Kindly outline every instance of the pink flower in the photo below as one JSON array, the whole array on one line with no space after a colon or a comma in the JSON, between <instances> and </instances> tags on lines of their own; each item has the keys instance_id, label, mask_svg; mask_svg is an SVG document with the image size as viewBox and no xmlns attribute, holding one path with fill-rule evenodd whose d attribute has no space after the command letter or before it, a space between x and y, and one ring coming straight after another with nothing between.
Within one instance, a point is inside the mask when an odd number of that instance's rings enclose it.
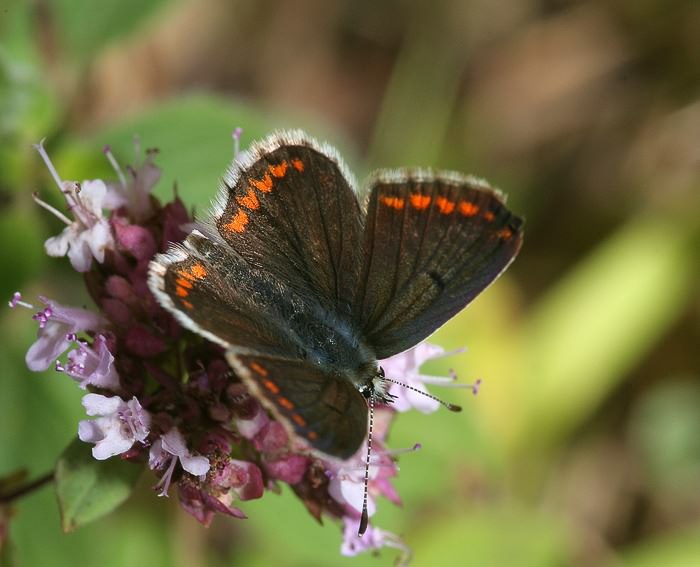
<instances>
[{"instance_id":1,"label":"pink flower","mask_svg":"<svg viewBox=\"0 0 700 567\"><path fill-rule=\"evenodd\" d=\"M82 389L86 389L89 384L104 389L116 391L120 388L119 376L114 366L114 357L107 347L105 335L98 335L91 346L83 341L78 341L78 348L68 352L68 362L64 369L65 373L78 381Z\"/></svg>"},{"instance_id":2,"label":"pink flower","mask_svg":"<svg viewBox=\"0 0 700 567\"><path fill-rule=\"evenodd\" d=\"M346 556L353 556L366 551L386 547L392 547L401 550L403 553L398 562L399 565L407 565L410 560L411 552L409 547L396 535L372 526L368 526L367 530L362 536L358 536L357 529L357 521L346 516L343 520L343 541L341 547L341 553Z\"/></svg>"},{"instance_id":3,"label":"pink flower","mask_svg":"<svg viewBox=\"0 0 700 567\"><path fill-rule=\"evenodd\" d=\"M376 512L375 496L382 495L395 503L400 504L398 496L389 479L395 477L397 472L397 465L391 457L392 453L384 448L383 443L387 435L393 412L387 409L375 409L371 459L368 474L368 493L367 506L368 516L372 516ZM346 510L350 511L350 515L358 519L362 510L364 495L364 482L367 444L365 442L352 458L343 462L326 462L327 474L330 479L328 490L329 495L339 503L344 505ZM395 453L412 451L419 446L412 449L399 450Z\"/></svg>"},{"instance_id":4,"label":"pink flower","mask_svg":"<svg viewBox=\"0 0 700 567\"><path fill-rule=\"evenodd\" d=\"M387 359L380 361L380 365L384 370L386 377L395 380L402 382L411 388L392 383L388 391L394 398L391 406L395 411L403 412L413 409L426 413L432 413L440 407L440 402L420 393L428 393L425 384L437 384L445 386L458 386L454 381L454 377L442 377L420 374L420 368L425 362L451 354L446 352L442 347L425 342L423 342L404 352ZM478 384L470 387L476 392Z\"/></svg>"},{"instance_id":5,"label":"pink flower","mask_svg":"<svg viewBox=\"0 0 700 567\"><path fill-rule=\"evenodd\" d=\"M62 213L41 200L35 194L34 199L40 205L51 212L68 226L59 235L49 238L45 243L45 249L48 255L58 257L68 255L71 264L78 272L86 272L90 269L93 257L100 263L104 262L105 251L115 246L107 219L101 214L108 188L102 180L87 180L80 184L70 181L62 181L43 146L43 141L34 146L42 158L59 189L65 197L67 205L73 216L72 220Z\"/></svg>"},{"instance_id":6,"label":"pink flower","mask_svg":"<svg viewBox=\"0 0 700 567\"><path fill-rule=\"evenodd\" d=\"M117 174L119 181L108 184L109 191L105 203L107 207L113 210L123 208L125 213L133 220L138 221L146 220L152 215L153 207L151 196L151 191L160 178L160 169L153 163L153 156L158 152L154 150L146 150L145 158L138 168L128 168L128 180L122 171L108 146L105 146L104 152ZM140 152L137 138L135 141L135 154L139 156Z\"/></svg>"},{"instance_id":7,"label":"pink flower","mask_svg":"<svg viewBox=\"0 0 700 567\"><path fill-rule=\"evenodd\" d=\"M228 494L228 498L225 504L230 505L233 495L237 496L242 501L261 498L263 494L264 490L263 478L260 469L256 464L246 461L229 458L224 464L211 473L210 486L215 490L219 490Z\"/></svg>"},{"instance_id":8,"label":"pink flower","mask_svg":"<svg viewBox=\"0 0 700 567\"><path fill-rule=\"evenodd\" d=\"M231 502L232 498L227 494L223 496L217 497L206 491L201 485L201 483L192 482L191 478L183 477L178 483L178 491L180 504L183 509L207 528L214 519L216 512L241 519L246 519L247 517L242 510L234 506L224 503L224 500Z\"/></svg>"},{"instance_id":9,"label":"pink flower","mask_svg":"<svg viewBox=\"0 0 700 567\"><path fill-rule=\"evenodd\" d=\"M105 322L99 315L83 309L66 307L41 296L41 301L46 305L45 309L35 314L33 318L39 322L38 339L30 346L25 359L30 370L41 371L48 369L53 363L71 344L71 337L77 333L88 331L96 332L101 329Z\"/></svg>"},{"instance_id":10,"label":"pink flower","mask_svg":"<svg viewBox=\"0 0 700 567\"><path fill-rule=\"evenodd\" d=\"M175 467L179 461L182 468L187 472L195 476L201 476L206 474L210 467L209 460L204 456L196 455L188 450L183 435L177 428L173 427L159 438L152 446L149 453L149 467L154 470L166 470L155 488L160 488L159 496L166 496L170 485Z\"/></svg>"},{"instance_id":11,"label":"pink flower","mask_svg":"<svg viewBox=\"0 0 700 567\"><path fill-rule=\"evenodd\" d=\"M79 423L78 436L82 441L95 444L92 453L96 459L101 460L124 453L130 449L135 442L144 442L148 436L151 418L149 413L143 408L135 397L127 402L117 396L108 397L92 393L84 396L82 402L89 416L100 416L93 420L84 420Z\"/></svg>"},{"instance_id":12,"label":"pink flower","mask_svg":"<svg viewBox=\"0 0 700 567\"><path fill-rule=\"evenodd\" d=\"M364 497L364 485L366 442L353 458L343 463L334 470L330 468L328 473L331 478L328 489L328 494L338 502L353 510L358 518L362 510ZM376 450L369 467L368 475L370 486L378 475L380 467L377 466ZM376 512L376 506L372 491L368 491L367 508L368 516L371 517ZM391 467L395 467L391 461L387 465Z\"/></svg>"},{"instance_id":13,"label":"pink flower","mask_svg":"<svg viewBox=\"0 0 700 567\"><path fill-rule=\"evenodd\" d=\"M229 400L233 407L234 421L236 428L242 437L249 440L254 440L269 423L270 419L267 413L262 407L258 400L249 394L247 389L242 383L233 383L228 386L226 392Z\"/></svg>"},{"instance_id":14,"label":"pink flower","mask_svg":"<svg viewBox=\"0 0 700 567\"><path fill-rule=\"evenodd\" d=\"M93 257L100 263L104 262L105 251L114 247L114 242L108 221L102 215L102 203L107 190L103 181L99 180L85 181L80 185L71 182L64 191L74 218L60 234L46 240L45 245L46 252L49 256L60 257L67 255L74 269L79 272L86 272L90 270Z\"/></svg>"}]
</instances>

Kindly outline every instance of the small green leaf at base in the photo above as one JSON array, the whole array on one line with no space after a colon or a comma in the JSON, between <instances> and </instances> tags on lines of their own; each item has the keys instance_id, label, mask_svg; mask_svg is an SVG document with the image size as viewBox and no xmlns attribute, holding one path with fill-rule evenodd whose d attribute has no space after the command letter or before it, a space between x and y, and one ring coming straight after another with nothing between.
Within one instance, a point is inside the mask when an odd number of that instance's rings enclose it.
<instances>
[{"instance_id":1,"label":"small green leaf at base","mask_svg":"<svg viewBox=\"0 0 700 567\"><path fill-rule=\"evenodd\" d=\"M107 514L115 509L129 497L142 470L140 466L114 457L104 461L98 461L91 454L91 445L82 442L76 438L66 449L57 462L55 473L55 487L60 511L62 528L66 533Z\"/></svg>"}]
</instances>

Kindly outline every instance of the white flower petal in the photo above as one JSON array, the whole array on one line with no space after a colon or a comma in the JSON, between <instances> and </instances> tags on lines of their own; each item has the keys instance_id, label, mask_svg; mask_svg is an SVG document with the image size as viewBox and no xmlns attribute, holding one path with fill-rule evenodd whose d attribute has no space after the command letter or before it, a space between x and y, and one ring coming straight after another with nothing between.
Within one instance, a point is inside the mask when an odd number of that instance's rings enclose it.
<instances>
[{"instance_id":1,"label":"white flower petal","mask_svg":"<svg viewBox=\"0 0 700 567\"><path fill-rule=\"evenodd\" d=\"M180 456L180 461L183 469L195 476L201 476L206 474L210 468L210 464L208 458L201 456Z\"/></svg>"},{"instance_id":2,"label":"white flower petal","mask_svg":"<svg viewBox=\"0 0 700 567\"><path fill-rule=\"evenodd\" d=\"M104 261L105 250L109 248L113 248L114 241L113 240L111 230L106 219L100 218L98 222L88 231L85 233L84 240L88 244L92 254L100 264Z\"/></svg>"},{"instance_id":3,"label":"white flower petal","mask_svg":"<svg viewBox=\"0 0 700 567\"><path fill-rule=\"evenodd\" d=\"M149 468L153 470L158 469L163 465L164 461L168 454L163 449L162 442L162 438L158 438L152 445L149 451Z\"/></svg>"},{"instance_id":4,"label":"white flower petal","mask_svg":"<svg viewBox=\"0 0 700 567\"><path fill-rule=\"evenodd\" d=\"M107 188L103 180L99 179L93 180L86 180L82 182L80 196L81 201L86 208L96 216L101 217L102 215L103 202L107 192Z\"/></svg>"},{"instance_id":5,"label":"white flower petal","mask_svg":"<svg viewBox=\"0 0 700 567\"><path fill-rule=\"evenodd\" d=\"M49 238L45 241L44 245L47 255L54 257L60 257L65 256L68 251L70 241L72 237L71 227L66 227L60 234Z\"/></svg>"},{"instance_id":6,"label":"white flower petal","mask_svg":"<svg viewBox=\"0 0 700 567\"><path fill-rule=\"evenodd\" d=\"M180 432L176 427L173 427L161 437L163 450L178 457L189 454L185 442L184 438Z\"/></svg>"},{"instance_id":7,"label":"white flower petal","mask_svg":"<svg viewBox=\"0 0 700 567\"><path fill-rule=\"evenodd\" d=\"M82 400L82 404L85 408L87 414L91 416L97 415L104 416L108 416L116 413L125 402L119 396L107 397L99 394L89 393L84 396Z\"/></svg>"},{"instance_id":8,"label":"white flower petal","mask_svg":"<svg viewBox=\"0 0 700 567\"><path fill-rule=\"evenodd\" d=\"M76 237L71 240L68 252L68 257L74 269L79 272L83 273L89 271L92 263L92 255L88 241L85 237L89 234L86 232L80 232Z\"/></svg>"}]
</instances>

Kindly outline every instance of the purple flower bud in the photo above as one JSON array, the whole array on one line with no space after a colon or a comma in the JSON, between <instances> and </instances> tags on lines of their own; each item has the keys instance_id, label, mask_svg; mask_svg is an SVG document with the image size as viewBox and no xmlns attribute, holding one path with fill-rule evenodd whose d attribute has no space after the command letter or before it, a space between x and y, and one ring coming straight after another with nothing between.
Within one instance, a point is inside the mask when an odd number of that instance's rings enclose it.
<instances>
[{"instance_id":1,"label":"purple flower bud","mask_svg":"<svg viewBox=\"0 0 700 567\"><path fill-rule=\"evenodd\" d=\"M272 461L265 461L264 468L271 478L285 482L291 485L299 483L303 478L308 467L309 459L301 455L291 454L286 457Z\"/></svg>"},{"instance_id":2,"label":"purple flower bud","mask_svg":"<svg viewBox=\"0 0 700 567\"><path fill-rule=\"evenodd\" d=\"M161 338L157 336L149 329L144 325L140 323L136 323L126 331L125 344L127 349L133 354L139 357L148 358L156 356L164 351L167 347L165 341Z\"/></svg>"},{"instance_id":3,"label":"purple flower bud","mask_svg":"<svg viewBox=\"0 0 700 567\"><path fill-rule=\"evenodd\" d=\"M107 280L105 284L105 289L112 298L118 299L126 301L133 299L133 288L127 279L118 275L112 275Z\"/></svg>"},{"instance_id":4,"label":"purple flower bud","mask_svg":"<svg viewBox=\"0 0 700 567\"><path fill-rule=\"evenodd\" d=\"M170 242L177 242L181 241L185 238L186 234L182 227L191 220L184 205L180 199L176 198L174 201L163 207L162 214L163 232L162 239L160 243L160 251L165 250Z\"/></svg>"},{"instance_id":5,"label":"purple flower bud","mask_svg":"<svg viewBox=\"0 0 700 567\"><path fill-rule=\"evenodd\" d=\"M131 253L137 260L149 260L156 254L156 243L151 233L145 228L138 225L127 224L118 217L113 217L112 226L119 246Z\"/></svg>"},{"instance_id":6,"label":"purple flower bud","mask_svg":"<svg viewBox=\"0 0 700 567\"><path fill-rule=\"evenodd\" d=\"M282 424L276 421L269 421L257 435L254 440L255 447L262 453L275 454L287 449L289 440L288 435Z\"/></svg>"},{"instance_id":7,"label":"purple flower bud","mask_svg":"<svg viewBox=\"0 0 700 567\"><path fill-rule=\"evenodd\" d=\"M120 300L111 298L106 298L101 301L102 310L109 320L120 326L128 326L133 320L133 315L131 311L127 306L127 305Z\"/></svg>"}]
</instances>

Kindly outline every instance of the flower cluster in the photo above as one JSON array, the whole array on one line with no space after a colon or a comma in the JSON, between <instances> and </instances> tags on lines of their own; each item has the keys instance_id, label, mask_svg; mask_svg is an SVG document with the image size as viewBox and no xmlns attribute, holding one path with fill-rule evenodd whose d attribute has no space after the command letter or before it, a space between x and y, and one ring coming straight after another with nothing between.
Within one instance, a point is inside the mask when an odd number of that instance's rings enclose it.
<instances>
[{"instance_id":1,"label":"flower cluster","mask_svg":"<svg viewBox=\"0 0 700 567\"><path fill-rule=\"evenodd\" d=\"M85 285L96 307L94 311L66 306L42 296L40 309L27 302L16 292L9 306L35 309L39 335L26 354L26 365L35 372L52 368L73 378L86 393L82 402L89 419L79 422L78 437L93 446L94 459L121 458L153 470L158 479L154 490L166 497L175 484L182 507L206 526L217 512L239 518L246 518L237 503L262 497L266 490L276 490L278 482L288 484L318 521L325 514L342 521L344 538L341 552L350 555L387 545L408 551L399 537L371 526L361 539L357 534L364 493L365 447L345 463L326 461L305 450L249 393L226 362L221 348L183 329L156 301L147 287L147 267L152 257L186 236L184 228L193 220L178 197L163 206L150 192L161 174L153 162L155 151L146 151L142 163L124 173L107 147L105 152L116 173L117 181L88 180L81 183L61 180L41 143L37 148L67 204L68 216L35 196L35 202L53 213L67 226L44 244L50 256L67 256L74 269L83 274ZM425 384L452 380L420 375L419 368L424 361L444 354L441 348L423 343L412 350L381 362L388 375L401 379L413 389L391 388L397 403L376 408L368 488L368 514L373 515L378 495L400 505L399 497L390 480L398 473L394 453L384 446L395 412L415 408L425 412L435 411L439 403L415 393Z\"/></svg>"}]
</instances>

